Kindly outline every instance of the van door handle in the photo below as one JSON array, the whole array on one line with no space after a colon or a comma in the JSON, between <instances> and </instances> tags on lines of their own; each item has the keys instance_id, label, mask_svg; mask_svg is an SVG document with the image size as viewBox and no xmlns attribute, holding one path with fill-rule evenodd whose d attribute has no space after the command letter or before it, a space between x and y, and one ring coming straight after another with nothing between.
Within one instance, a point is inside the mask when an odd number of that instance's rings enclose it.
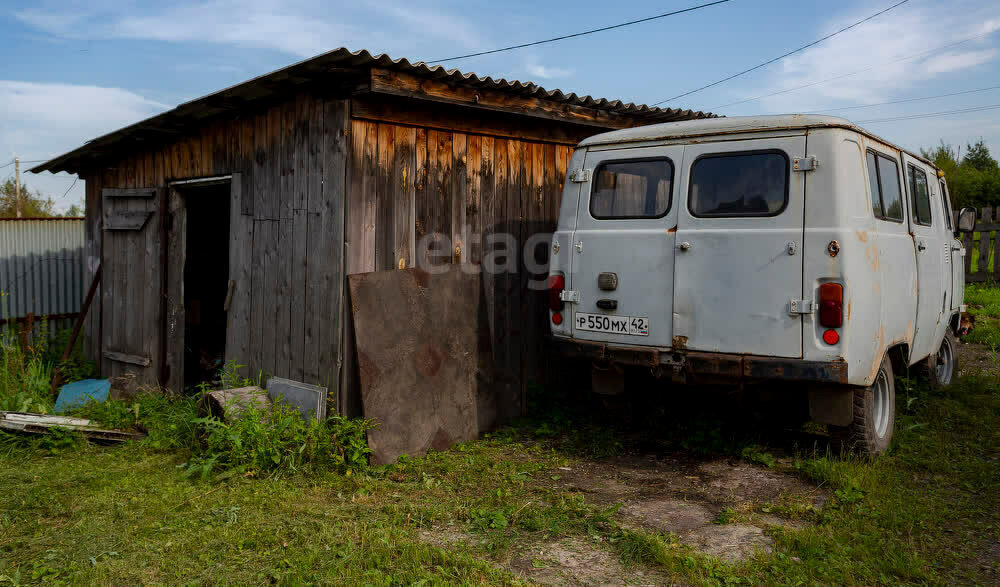
<instances>
[{"instance_id":1,"label":"van door handle","mask_svg":"<svg viewBox=\"0 0 1000 587\"><path fill-rule=\"evenodd\" d=\"M926 250L926 246L923 241L919 242L918 241L917 247L918 251L922 251Z\"/></svg>"},{"instance_id":2,"label":"van door handle","mask_svg":"<svg viewBox=\"0 0 1000 587\"><path fill-rule=\"evenodd\" d=\"M685 251L689 250L692 246L690 242L686 241L682 242L678 245L678 249Z\"/></svg>"}]
</instances>

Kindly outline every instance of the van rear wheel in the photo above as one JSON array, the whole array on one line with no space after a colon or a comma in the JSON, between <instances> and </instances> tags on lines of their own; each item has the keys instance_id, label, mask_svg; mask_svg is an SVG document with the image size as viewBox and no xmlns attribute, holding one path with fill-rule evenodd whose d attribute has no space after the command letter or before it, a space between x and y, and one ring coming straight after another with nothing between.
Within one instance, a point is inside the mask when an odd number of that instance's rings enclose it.
<instances>
[{"instance_id":1,"label":"van rear wheel","mask_svg":"<svg viewBox=\"0 0 1000 587\"><path fill-rule=\"evenodd\" d=\"M958 372L959 365L957 349L957 338L949 327L936 354L930 356L920 364L921 374L930 382L931 386L937 388L949 386Z\"/></svg>"},{"instance_id":2,"label":"van rear wheel","mask_svg":"<svg viewBox=\"0 0 1000 587\"><path fill-rule=\"evenodd\" d=\"M846 453L851 452L873 456L880 455L888 449L893 434L895 410L894 377L890 360L887 355L883 360L874 382L868 387L858 387L853 390L853 420L848 426L828 426L834 448Z\"/></svg>"}]
</instances>

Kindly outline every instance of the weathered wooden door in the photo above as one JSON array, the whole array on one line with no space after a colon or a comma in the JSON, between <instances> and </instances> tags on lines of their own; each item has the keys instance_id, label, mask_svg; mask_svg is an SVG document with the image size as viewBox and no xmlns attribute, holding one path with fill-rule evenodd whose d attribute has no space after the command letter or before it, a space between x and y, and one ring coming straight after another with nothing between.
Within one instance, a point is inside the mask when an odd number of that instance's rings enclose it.
<instances>
[{"instance_id":1,"label":"weathered wooden door","mask_svg":"<svg viewBox=\"0 0 1000 587\"><path fill-rule=\"evenodd\" d=\"M165 196L163 188L121 189L107 188L103 190L102 305L103 309L101 371L104 377L134 376L135 386L160 384L162 320L162 281L160 204Z\"/></svg>"}]
</instances>

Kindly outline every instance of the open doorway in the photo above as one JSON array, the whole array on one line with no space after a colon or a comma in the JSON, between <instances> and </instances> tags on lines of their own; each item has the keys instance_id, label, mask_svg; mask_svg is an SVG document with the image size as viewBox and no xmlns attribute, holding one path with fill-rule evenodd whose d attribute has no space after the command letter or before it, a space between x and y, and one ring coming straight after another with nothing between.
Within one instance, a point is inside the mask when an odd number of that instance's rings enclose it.
<instances>
[{"instance_id":1,"label":"open doorway","mask_svg":"<svg viewBox=\"0 0 1000 587\"><path fill-rule=\"evenodd\" d=\"M211 381L218 377L224 361L227 321L226 303L229 281L230 183L226 181L207 185L189 184L179 190L184 202L184 240L183 298L184 312L184 388Z\"/></svg>"}]
</instances>

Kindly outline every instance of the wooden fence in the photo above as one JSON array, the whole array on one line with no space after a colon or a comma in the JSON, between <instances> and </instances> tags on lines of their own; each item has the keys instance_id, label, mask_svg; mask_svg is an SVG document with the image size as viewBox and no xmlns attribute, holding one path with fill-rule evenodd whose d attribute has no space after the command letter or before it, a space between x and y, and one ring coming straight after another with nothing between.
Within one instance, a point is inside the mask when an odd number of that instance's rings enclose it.
<instances>
[{"instance_id":1,"label":"wooden fence","mask_svg":"<svg viewBox=\"0 0 1000 587\"><path fill-rule=\"evenodd\" d=\"M981 282L1000 282L1000 264L995 261L1000 258L1000 212L1000 208L985 207L979 210L975 233L967 233L963 235L962 240L967 252L964 260L965 264L966 283ZM957 221L958 213L953 211L953 217Z\"/></svg>"}]
</instances>

